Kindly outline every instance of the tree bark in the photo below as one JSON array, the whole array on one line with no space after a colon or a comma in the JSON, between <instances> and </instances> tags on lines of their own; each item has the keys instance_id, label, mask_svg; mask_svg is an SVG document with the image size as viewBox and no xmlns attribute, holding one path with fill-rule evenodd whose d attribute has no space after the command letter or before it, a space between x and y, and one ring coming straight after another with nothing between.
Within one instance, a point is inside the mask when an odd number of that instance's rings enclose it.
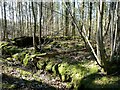
<instances>
[{"instance_id":1,"label":"tree bark","mask_svg":"<svg viewBox=\"0 0 120 90\"><path fill-rule=\"evenodd\" d=\"M88 38L90 41L91 37L91 31L92 19L92 2L90 2L90 23L89 30L89 34Z\"/></svg>"},{"instance_id":2,"label":"tree bark","mask_svg":"<svg viewBox=\"0 0 120 90\"><path fill-rule=\"evenodd\" d=\"M42 1L40 2L39 11L40 17L39 22L40 26L39 35L39 48L41 52L41 41L42 29Z\"/></svg>"},{"instance_id":3,"label":"tree bark","mask_svg":"<svg viewBox=\"0 0 120 90\"><path fill-rule=\"evenodd\" d=\"M75 25L73 20L72 23L72 36L75 36ZM73 17L75 17L75 0L74 0L73 5Z\"/></svg>"},{"instance_id":4,"label":"tree bark","mask_svg":"<svg viewBox=\"0 0 120 90\"><path fill-rule=\"evenodd\" d=\"M6 12L6 6L7 2L4 2L4 33L3 40L9 41L8 40L8 34L7 29L7 25Z\"/></svg>"},{"instance_id":5,"label":"tree bark","mask_svg":"<svg viewBox=\"0 0 120 90\"><path fill-rule=\"evenodd\" d=\"M66 24L65 29L65 36L68 36L69 24L69 17L68 19L69 15L69 10L68 12L69 8L70 4L69 6L70 3L69 2L65 2L66 6L67 6L65 10L65 16L66 14L65 19L65 26Z\"/></svg>"},{"instance_id":6,"label":"tree bark","mask_svg":"<svg viewBox=\"0 0 120 90\"><path fill-rule=\"evenodd\" d=\"M32 11L34 19L34 25L33 38L33 45L36 52L38 49L36 41L35 37L36 39L36 22L37 20L34 8L34 2L32 2Z\"/></svg>"}]
</instances>

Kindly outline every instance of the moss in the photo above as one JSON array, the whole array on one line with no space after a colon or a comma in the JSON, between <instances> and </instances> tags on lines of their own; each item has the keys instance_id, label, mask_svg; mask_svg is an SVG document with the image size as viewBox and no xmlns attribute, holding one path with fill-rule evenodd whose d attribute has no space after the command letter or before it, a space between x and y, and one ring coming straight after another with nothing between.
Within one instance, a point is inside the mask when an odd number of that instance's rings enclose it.
<instances>
[{"instance_id":1,"label":"moss","mask_svg":"<svg viewBox=\"0 0 120 90\"><path fill-rule=\"evenodd\" d=\"M40 69L45 69L46 63L44 60L39 60L37 63L37 67Z\"/></svg>"},{"instance_id":2,"label":"moss","mask_svg":"<svg viewBox=\"0 0 120 90\"><path fill-rule=\"evenodd\" d=\"M11 90L15 89L13 90L15 90L17 86L14 84L10 84L2 83L2 89Z\"/></svg>"},{"instance_id":3,"label":"moss","mask_svg":"<svg viewBox=\"0 0 120 90\"><path fill-rule=\"evenodd\" d=\"M15 60L19 60L22 64L23 62L23 61L27 53L27 52L24 51L24 52L14 54L13 56L12 54L12 59Z\"/></svg>"},{"instance_id":4,"label":"moss","mask_svg":"<svg viewBox=\"0 0 120 90\"><path fill-rule=\"evenodd\" d=\"M49 63L48 61L46 68L44 68L48 71L52 71L52 66L56 63L54 61L50 61Z\"/></svg>"},{"instance_id":5,"label":"moss","mask_svg":"<svg viewBox=\"0 0 120 90\"><path fill-rule=\"evenodd\" d=\"M84 76L84 71L80 69L82 69L83 68L76 66L78 65L74 66L71 66L71 72L72 70L71 75L72 81L70 82L74 85L74 89L76 89L77 90L80 85L81 80Z\"/></svg>"},{"instance_id":6,"label":"moss","mask_svg":"<svg viewBox=\"0 0 120 90\"><path fill-rule=\"evenodd\" d=\"M78 73L73 73L72 75L72 79L71 83L74 85L74 89L78 90L78 88L79 88L81 84L81 80L83 77L80 72L76 72Z\"/></svg>"},{"instance_id":7,"label":"moss","mask_svg":"<svg viewBox=\"0 0 120 90\"><path fill-rule=\"evenodd\" d=\"M23 58L23 63L26 67L28 63L28 62L31 58L29 54L26 54L24 60Z\"/></svg>"},{"instance_id":8,"label":"moss","mask_svg":"<svg viewBox=\"0 0 120 90\"><path fill-rule=\"evenodd\" d=\"M53 75L57 75L58 73L58 63L55 63L52 68Z\"/></svg>"},{"instance_id":9,"label":"moss","mask_svg":"<svg viewBox=\"0 0 120 90\"><path fill-rule=\"evenodd\" d=\"M27 53L28 52L23 52L21 53L20 54L20 60L22 63L24 59Z\"/></svg>"},{"instance_id":10,"label":"moss","mask_svg":"<svg viewBox=\"0 0 120 90\"><path fill-rule=\"evenodd\" d=\"M73 90L73 84L70 82L68 82L66 86L68 89Z\"/></svg>"},{"instance_id":11,"label":"moss","mask_svg":"<svg viewBox=\"0 0 120 90\"><path fill-rule=\"evenodd\" d=\"M51 43L51 47L61 48L61 44L60 46L59 42L54 41L52 42Z\"/></svg>"},{"instance_id":12,"label":"moss","mask_svg":"<svg viewBox=\"0 0 120 90\"><path fill-rule=\"evenodd\" d=\"M58 65L58 70L61 75L64 75L66 72L68 65L69 67L68 63L62 63Z\"/></svg>"},{"instance_id":13,"label":"moss","mask_svg":"<svg viewBox=\"0 0 120 90\"><path fill-rule=\"evenodd\" d=\"M11 46L9 49L10 54L13 55L14 54L22 51L22 49L20 49L15 46Z\"/></svg>"},{"instance_id":14,"label":"moss","mask_svg":"<svg viewBox=\"0 0 120 90\"><path fill-rule=\"evenodd\" d=\"M33 74L33 78L37 81L39 82L43 82L42 81L37 75Z\"/></svg>"},{"instance_id":15,"label":"moss","mask_svg":"<svg viewBox=\"0 0 120 90\"><path fill-rule=\"evenodd\" d=\"M45 50L50 51L51 49L51 45L46 45L48 46L44 47Z\"/></svg>"},{"instance_id":16,"label":"moss","mask_svg":"<svg viewBox=\"0 0 120 90\"><path fill-rule=\"evenodd\" d=\"M9 42L0 42L0 49L2 49L7 46L9 46Z\"/></svg>"},{"instance_id":17,"label":"moss","mask_svg":"<svg viewBox=\"0 0 120 90\"><path fill-rule=\"evenodd\" d=\"M89 73L92 74L98 72L98 67L97 66L93 66L89 68Z\"/></svg>"},{"instance_id":18,"label":"moss","mask_svg":"<svg viewBox=\"0 0 120 90\"><path fill-rule=\"evenodd\" d=\"M79 44L75 45L76 50L77 49L80 49L84 47L83 44Z\"/></svg>"},{"instance_id":19,"label":"moss","mask_svg":"<svg viewBox=\"0 0 120 90\"><path fill-rule=\"evenodd\" d=\"M39 56L44 56L48 53L37 53L36 56L41 57Z\"/></svg>"},{"instance_id":20,"label":"moss","mask_svg":"<svg viewBox=\"0 0 120 90\"><path fill-rule=\"evenodd\" d=\"M73 49L73 45L68 45L69 50L70 49Z\"/></svg>"},{"instance_id":21,"label":"moss","mask_svg":"<svg viewBox=\"0 0 120 90\"><path fill-rule=\"evenodd\" d=\"M17 54L12 55L12 58L15 60L19 60L19 55L20 57L19 53L15 53Z\"/></svg>"},{"instance_id":22,"label":"moss","mask_svg":"<svg viewBox=\"0 0 120 90\"><path fill-rule=\"evenodd\" d=\"M83 79L81 83L82 83L82 88L85 90L104 90L102 89L109 90L120 90L119 84L120 82L120 77L118 76L106 76L98 74L93 74L89 75L84 78Z\"/></svg>"},{"instance_id":23,"label":"moss","mask_svg":"<svg viewBox=\"0 0 120 90\"><path fill-rule=\"evenodd\" d=\"M9 57L6 59L9 61L13 61L13 59Z\"/></svg>"},{"instance_id":24,"label":"moss","mask_svg":"<svg viewBox=\"0 0 120 90\"><path fill-rule=\"evenodd\" d=\"M20 74L24 76L32 75L31 74L31 73L27 71L21 70L20 69Z\"/></svg>"},{"instance_id":25,"label":"moss","mask_svg":"<svg viewBox=\"0 0 120 90\"><path fill-rule=\"evenodd\" d=\"M4 47L5 53L9 55L13 55L13 54L21 52L22 50L18 48L15 46L6 46L8 47Z\"/></svg>"},{"instance_id":26,"label":"moss","mask_svg":"<svg viewBox=\"0 0 120 90\"><path fill-rule=\"evenodd\" d=\"M58 69L60 76L61 80L64 81L68 81L70 77L69 74L70 70L68 69L69 65L66 61L65 63L62 63L58 65Z\"/></svg>"}]
</instances>

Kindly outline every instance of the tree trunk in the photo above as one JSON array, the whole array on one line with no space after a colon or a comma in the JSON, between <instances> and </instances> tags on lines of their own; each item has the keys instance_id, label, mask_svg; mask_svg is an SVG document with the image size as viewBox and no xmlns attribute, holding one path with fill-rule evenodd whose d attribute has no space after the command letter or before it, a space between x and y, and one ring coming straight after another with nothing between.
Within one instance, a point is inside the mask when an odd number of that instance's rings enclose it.
<instances>
[{"instance_id":1,"label":"tree trunk","mask_svg":"<svg viewBox=\"0 0 120 90\"><path fill-rule=\"evenodd\" d=\"M118 30L117 38L116 51L117 55L120 57L120 2L118 2L118 9L117 7L118 10L117 11L118 15L117 13L118 18L117 23L117 32ZM120 58L119 58L119 59L120 59Z\"/></svg>"},{"instance_id":2,"label":"tree trunk","mask_svg":"<svg viewBox=\"0 0 120 90\"><path fill-rule=\"evenodd\" d=\"M4 33L3 40L9 41L8 40L8 34L7 29L7 25L6 12L6 2L4 2Z\"/></svg>"},{"instance_id":3,"label":"tree trunk","mask_svg":"<svg viewBox=\"0 0 120 90\"><path fill-rule=\"evenodd\" d=\"M65 2L66 6L65 15L65 26L66 24L65 29L65 36L68 36L69 24L69 10L68 12L69 8L70 4L69 6L70 3L69 2Z\"/></svg>"},{"instance_id":4,"label":"tree trunk","mask_svg":"<svg viewBox=\"0 0 120 90\"><path fill-rule=\"evenodd\" d=\"M92 19L92 2L90 2L90 20L89 33L88 38L90 41L91 37L91 31Z\"/></svg>"},{"instance_id":5,"label":"tree trunk","mask_svg":"<svg viewBox=\"0 0 120 90\"><path fill-rule=\"evenodd\" d=\"M40 2L39 11L40 17L39 22L40 26L39 35L39 48L41 52L41 40L42 28L42 1Z\"/></svg>"},{"instance_id":6,"label":"tree trunk","mask_svg":"<svg viewBox=\"0 0 120 90\"><path fill-rule=\"evenodd\" d=\"M29 23L30 27L29 25L30 31L30 36L32 36L32 26L31 22L32 24L32 19L31 8L30 1L29 4L29 16L30 22Z\"/></svg>"},{"instance_id":7,"label":"tree trunk","mask_svg":"<svg viewBox=\"0 0 120 90\"><path fill-rule=\"evenodd\" d=\"M98 11L98 20L97 33L97 55L99 60L97 61L100 61L102 66L103 66L104 71L107 72L108 68L108 65L106 64L108 64L105 58L105 54L106 55L104 50L105 48L104 49L103 38L103 28L102 30L103 24L103 20L102 22L103 18L103 14L104 2L102 1L100 1L100 3Z\"/></svg>"},{"instance_id":8,"label":"tree trunk","mask_svg":"<svg viewBox=\"0 0 120 90\"><path fill-rule=\"evenodd\" d=\"M34 2L32 2L32 11L34 19L34 26L33 39L33 45L36 52L38 49L36 41L35 37L36 39L36 21L37 21L35 12L34 7Z\"/></svg>"},{"instance_id":9,"label":"tree trunk","mask_svg":"<svg viewBox=\"0 0 120 90\"><path fill-rule=\"evenodd\" d=\"M1 19L1 28L3 29L1 30L1 40L4 40L5 39L5 36L4 33L2 33L5 30L3 28L4 28L4 23L3 23L3 6L1 1L1 17L2 17L2 19ZM3 34L3 35L2 35Z\"/></svg>"},{"instance_id":10,"label":"tree trunk","mask_svg":"<svg viewBox=\"0 0 120 90\"><path fill-rule=\"evenodd\" d=\"M72 23L72 36L75 36L75 25L73 20ZM73 17L75 17L75 0L74 0L73 5Z\"/></svg>"}]
</instances>

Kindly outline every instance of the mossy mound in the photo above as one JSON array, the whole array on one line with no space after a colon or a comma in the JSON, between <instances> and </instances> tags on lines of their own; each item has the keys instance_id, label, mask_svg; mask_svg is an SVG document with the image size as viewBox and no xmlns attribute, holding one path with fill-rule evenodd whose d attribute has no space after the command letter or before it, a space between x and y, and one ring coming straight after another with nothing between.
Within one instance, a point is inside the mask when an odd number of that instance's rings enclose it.
<instances>
[{"instance_id":1,"label":"mossy mound","mask_svg":"<svg viewBox=\"0 0 120 90\"><path fill-rule=\"evenodd\" d=\"M47 63L45 70L50 71L48 72L52 72L52 68L55 63L54 61L51 61Z\"/></svg>"},{"instance_id":2,"label":"mossy mound","mask_svg":"<svg viewBox=\"0 0 120 90\"><path fill-rule=\"evenodd\" d=\"M37 62L37 68L43 70L44 70L49 60L48 58L44 58L46 59L42 59Z\"/></svg>"},{"instance_id":3,"label":"mossy mound","mask_svg":"<svg viewBox=\"0 0 120 90\"><path fill-rule=\"evenodd\" d=\"M7 42L1 42L0 44L0 48L2 52L2 55L5 55L10 56L14 54L22 51L23 50L15 46L9 44L11 43Z\"/></svg>"},{"instance_id":4,"label":"mossy mound","mask_svg":"<svg viewBox=\"0 0 120 90\"><path fill-rule=\"evenodd\" d=\"M74 89L78 90L81 85L81 81L85 76L98 72L97 66L95 66L95 62L94 65L91 65L90 63L86 64L88 63L83 63L75 61L72 61L72 63L69 59L68 61L68 58L63 57L62 59L65 59L61 61L61 62L54 58L47 58L47 60L45 59L38 61L37 66L39 69L42 69L47 71L51 73L53 73L54 76L56 76L56 75L60 77L61 81L66 82L68 82L68 86L69 88L73 87ZM91 64L92 63L94 62L91 62Z\"/></svg>"},{"instance_id":5,"label":"mossy mound","mask_svg":"<svg viewBox=\"0 0 120 90\"><path fill-rule=\"evenodd\" d=\"M53 75L56 76L58 73L59 75L58 68L58 63L55 63L52 68Z\"/></svg>"},{"instance_id":6,"label":"mossy mound","mask_svg":"<svg viewBox=\"0 0 120 90\"><path fill-rule=\"evenodd\" d=\"M61 80L64 81L68 81L70 77L69 74L69 67L68 69L69 65L67 62L64 62L58 65L58 69L60 76Z\"/></svg>"},{"instance_id":7,"label":"mossy mound","mask_svg":"<svg viewBox=\"0 0 120 90\"><path fill-rule=\"evenodd\" d=\"M120 77L118 76L106 76L99 74L92 74L90 75L89 75L83 78L81 82L81 88L79 89L84 90L120 90L120 85L119 87L120 83Z\"/></svg>"},{"instance_id":8,"label":"mossy mound","mask_svg":"<svg viewBox=\"0 0 120 90\"><path fill-rule=\"evenodd\" d=\"M12 59L16 61L18 60L19 61L22 63L24 58L25 58L26 52L21 52L23 53L17 53L13 55L12 54Z\"/></svg>"}]
</instances>

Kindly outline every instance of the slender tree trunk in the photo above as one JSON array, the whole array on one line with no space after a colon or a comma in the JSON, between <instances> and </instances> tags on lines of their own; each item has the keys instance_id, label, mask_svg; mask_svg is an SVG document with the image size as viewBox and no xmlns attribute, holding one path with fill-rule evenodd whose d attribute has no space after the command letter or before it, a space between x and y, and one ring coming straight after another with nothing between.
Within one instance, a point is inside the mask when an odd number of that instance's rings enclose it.
<instances>
[{"instance_id":1,"label":"slender tree trunk","mask_svg":"<svg viewBox=\"0 0 120 90\"><path fill-rule=\"evenodd\" d=\"M66 24L65 29L65 36L68 36L69 24L69 10L68 12L69 8L70 4L69 6L70 3L69 2L65 2L66 6L65 15L65 26Z\"/></svg>"},{"instance_id":2,"label":"slender tree trunk","mask_svg":"<svg viewBox=\"0 0 120 90\"><path fill-rule=\"evenodd\" d=\"M36 41L36 16L34 8L34 2L32 2L32 11L34 19L34 26L33 39L33 45L36 52L38 49Z\"/></svg>"},{"instance_id":3,"label":"slender tree trunk","mask_svg":"<svg viewBox=\"0 0 120 90\"><path fill-rule=\"evenodd\" d=\"M39 35L39 47L40 45L39 49L41 50L41 41L42 29L42 0L40 3L39 9L40 19L39 20L40 28L39 32L40 30Z\"/></svg>"},{"instance_id":4,"label":"slender tree trunk","mask_svg":"<svg viewBox=\"0 0 120 90\"><path fill-rule=\"evenodd\" d=\"M5 36L3 32L4 32L4 28L3 30L4 26L3 19L3 6L1 1L1 17L2 15L1 24L1 29L2 27L1 34L1 40L4 40L5 38Z\"/></svg>"},{"instance_id":5,"label":"slender tree trunk","mask_svg":"<svg viewBox=\"0 0 120 90\"><path fill-rule=\"evenodd\" d=\"M15 17L14 13L15 7L14 8L14 3L12 1L12 7L13 5L12 12L12 21L13 29L12 27L13 30L12 32L13 34L12 33L13 37L11 38L15 38L15 18L13 17Z\"/></svg>"},{"instance_id":6,"label":"slender tree trunk","mask_svg":"<svg viewBox=\"0 0 120 90\"><path fill-rule=\"evenodd\" d=\"M4 35L3 40L9 41L8 40L8 34L7 29L7 25L6 12L6 4L8 3L4 2Z\"/></svg>"},{"instance_id":7,"label":"slender tree trunk","mask_svg":"<svg viewBox=\"0 0 120 90\"><path fill-rule=\"evenodd\" d=\"M90 2L90 23L89 30L89 34L88 38L90 41L91 37L91 31L92 19L92 2Z\"/></svg>"},{"instance_id":8,"label":"slender tree trunk","mask_svg":"<svg viewBox=\"0 0 120 90\"><path fill-rule=\"evenodd\" d=\"M117 32L118 30L117 37L117 41L115 42L117 42L116 46L116 50L114 51L118 54L117 55L119 58L116 59L120 60L120 2L118 2L118 6L117 10L118 14L117 12L118 19L117 22Z\"/></svg>"},{"instance_id":9,"label":"slender tree trunk","mask_svg":"<svg viewBox=\"0 0 120 90\"><path fill-rule=\"evenodd\" d=\"M29 13L30 17L29 15L30 19L30 23L29 21L30 28L29 26L30 30L30 36L32 36L32 23L31 25L32 21L31 9L31 5L29 1Z\"/></svg>"},{"instance_id":10,"label":"slender tree trunk","mask_svg":"<svg viewBox=\"0 0 120 90\"><path fill-rule=\"evenodd\" d=\"M106 55L104 51L103 37L103 28L102 30L103 24L103 20L102 22L103 18L103 14L104 2L100 1L100 3L98 11L98 20L97 33L97 55L99 60L97 61L100 61L102 66L103 66L104 71L107 71L108 66L106 61L105 56Z\"/></svg>"},{"instance_id":11,"label":"slender tree trunk","mask_svg":"<svg viewBox=\"0 0 120 90\"><path fill-rule=\"evenodd\" d=\"M113 51L114 39L114 29L115 31L114 26L114 21L115 9L116 3L115 2L111 2L110 6L111 12L111 21L110 30L111 28L110 34L111 46L111 58L112 60Z\"/></svg>"},{"instance_id":12,"label":"slender tree trunk","mask_svg":"<svg viewBox=\"0 0 120 90\"><path fill-rule=\"evenodd\" d=\"M75 36L75 25L73 20L72 23L72 36ZM75 17L75 0L74 0L73 5L73 17Z\"/></svg>"},{"instance_id":13,"label":"slender tree trunk","mask_svg":"<svg viewBox=\"0 0 120 90\"><path fill-rule=\"evenodd\" d=\"M51 20L50 25L51 29L51 33L53 33L53 2L50 2L51 14Z\"/></svg>"},{"instance_id":14,"label":"slender tree trunk","mask_svg":"<svg viewBox=\"0 0 120 90\"><path fill-rule=\"evenodd\" d=\"M20 31L19 29L18 35L22 36L22 22L21 17L22 19L21 8L21 3L23 2L18 2L19 12L19 27Z\"/></svg>"}]
</instances>

